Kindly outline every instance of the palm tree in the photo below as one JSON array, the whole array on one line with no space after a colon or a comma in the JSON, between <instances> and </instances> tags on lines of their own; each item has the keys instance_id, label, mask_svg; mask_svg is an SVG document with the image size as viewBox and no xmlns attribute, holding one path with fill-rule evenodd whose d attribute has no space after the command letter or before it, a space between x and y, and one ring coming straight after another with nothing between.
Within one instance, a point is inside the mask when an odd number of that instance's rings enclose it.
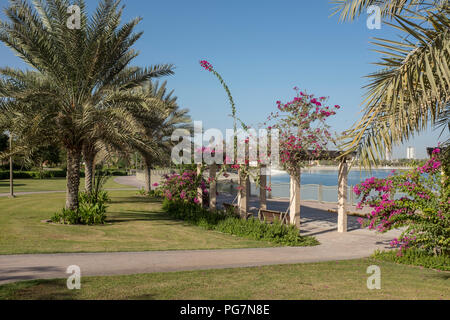
<instances>
[{"instance_id":1,"label":"palm tree","mask_svg":"<svg viewBox=\"0 0 450 320\"><path fill-rule=\"evenodd\" d=\"M414 0L332 0L336 4L335 13L340 13L340 20L352 20L361 14L371 5L378 5L385 20L384 24L399 30L403 35L400 40L374 38L374 43L379 49L374 50L382 54L381 61L375 64L382 68L368 77L370 80L364 102L364 116L345 134L343 148L349 152L357 150L363 163L367 166L384 156L386 150L392 150L392 146L406 141L416 133L426 129L428 125L442 124L442 120L448 124L448 111L450 99L450 9L448 1L436 0L432 1Z\"/></svg>"},{"instance_id":2,"label":"palm tree","mask_svg":"<svg viewBox=\"0 0 450 320\"><path fill-rule=\"evenodd\" d=\"M136 145L143 149L150 148L141 137L145 130L144 125L138 120L138 116L149 111L145 108L146 96L133 89L129 89L118 93L105 99L105 96L95 104L95 116L96 120L88 139L84 141L82 153L85 164L85 192L91 192L92 190L96 156L101 151L112 151L123 152L128 149L128 146Z\"/></svg>"},{"instance_id":3,"label":"palm tree","mask_svg":"<svg viewBox=\"0 0 450 320\"><path fill-rule=\"evenodd\" d=\"M153 77L173 74L173 65L158 65L144 69L129 66L131 62L138 54L132 48L143 33L133 33L139 21L139 17L121 26L121 19L123 8L119 8L120 0L102 0L91 18L87 17L85 2L81 0L76 1L81 13L80 29L71 29L66 26L71 14L68 14L69 0L33 0L33 8L25 1L10 1L9 6L4 9L8 22L0 21L0 40L9 47L24 61L34 69L34 74L17 70L3 69L0 74L3 78L2 100L11 108L37 108L45 113L38 119L45 119L46 130L67 150L67 185L66 208L74 210L78 208L78 197L81 159L83 146L92 135L98 115L97 104L99 100L106 102L124 91L128 91ZM36 105L33 101L46 101L45 107ZM43 124L37 120L32 125ZM36 132L45 131L36 128ZM10 103L16 99L17 103Z\"/></svg>"},{"instance_id":4,"label":"palm tree","mask_svg":"<svg viewBox=\"0 0 450 320\"><path fill-rule=\"evenodd\" d=\"M177 103L177 97L173 96L173 91L168 92L166 87L167 83L165 82L161 85L157 82L149 82L140 90L147 98L146 107L148 113L142 113L140 120L145 129L141 136L146 142L146 148L142 148L139 144L132 147L140 153L144 161L145 189L147 192L151 190L151 169L158 165L165 165L171 162L171 149L174 145L171 139L172 133L177 129L186 129L190 128L191 120L188 114L188 109L180 109Z\"/></svg>"}]
</instances>

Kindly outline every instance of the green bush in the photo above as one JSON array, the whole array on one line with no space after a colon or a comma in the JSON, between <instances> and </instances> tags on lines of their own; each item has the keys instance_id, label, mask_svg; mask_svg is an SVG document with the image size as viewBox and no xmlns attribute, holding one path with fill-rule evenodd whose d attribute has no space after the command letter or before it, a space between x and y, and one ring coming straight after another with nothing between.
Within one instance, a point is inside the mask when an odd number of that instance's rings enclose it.
<instances>
[{"instance_id":1,"label":"green bush","mask_svg":"<svg viewBox=\"0 0 450 320\"><path fill-rule=\"evenodd\" d=\"M95 225L104 224L106 220L106 213L107 209L106 202L110 200L106 192L102 191L100 198L94 198L91 194L81 193L79 196L79 206L78 210L70 210L63 208L61 212L57 212L51 219L52 222L61 224L78 225Z\"/></svg>"},{"instance_id":2,"label":"green bush","mask_svg":"<svg viewBox=\"0 0 450 320\"><path fill-rule=\"evenodd\" d=\"M170 201L165 199L163 203L163 209L171 216L176 219L182 220L201 227L208 230L213 230L254 240L267 241L286 246L312 246L320 244L314 237L303 237L299 235L299 231L293 226L286 226L278 222L271 224L264 223L256 219L243 220L236 216L230 212L212 211L205 209L198 205L181 201Z\"/></svg>"},{"instance_id":3,"label":"green bush","mask_svg":"<svg viewBox=\"0 0 450 320\"><path fill-rule=\"evenodd\" d=\"M401 254L391 251L378 251L374 253L373 257L380 260L393 262L397 263L410 265L417 266L445 271L450 271L450 255L431 255L422 250L410 248L402 251Z\"/></svg>"},{"instance_id":4,"label":"green bush","mask_svg":"<svg viewBox=\"0 0 450 320\"><path fill-rule=\"evenodd\" d=\"M107 207L104 202L100 201L96 203L83 203L79 205L78 213L80 217L80 224L87 225L97 225L104 224L106 220L106 213Z\"/></svg>"},{"instance_id":5,"label":"green bush","mask_svg":"<svg viewBox=\"0 0 450 320\"><path fill-rule=\"evenodd\" d=\"M148 192L143 188L142 188L138 191L138 195L141 196L146 196L155 199L163 199L164 197L164 195L162 189L159 189L151 190Z\"/></svg>"},{"instance_id":6,"label":"green bush","mask_svg":"<svg viewBox=\"0 0 450 320\"><path fill-rule=\"evenodd\" d=\"M129 173L125 170L111 169L104 169L108 175L115 176L127 176L128 174Z\"/></svg>"},{"instance_id":7,"label":"green bush","mask_svg":"<svg viewBox=\"0 0 450 320\"><path fill-rule=\"evenodd\" d=\"M66 177L66 170L48 170L50 171L44 170L46 171L14 171L14 179L41 179L62 178ZM103 169L104 173L110 176L127 176L127 172L125 170L107 169ZM9 174L10 176L9 170L0 170L0 180L4 180L9 179ZM80 171L80 177L85 177L84 171Z\"/></svg>"},{"instance_id":8,"label":"green bush","mask_svg":"<svg viewBox=\"0 0 450 320\"><path fill-rule=\"evenodd\" d=\"M105 172L100 170L96 173L96 177L92 191L88 193L86 192L79 193L79 207L77 211L64 209L60 212L56 213L51 219L54 223L69 224L92 225L104 224L106 220L106 214L107 208L106 203L110 201L109 194L102 189L109 177Z\"/></svg>"},{"instance_id":9,"label":"green bush","mask_svg":"<svg viewBox=\"0 0 450 320\"><path fill-rule=\"evenodd\" d=\"M81 220L79 215L77 211L67 209L63 208L60 212L55 213L51 218L52 223L65 224L72 225L81 224Z\"/></svg>"},{"instance_id":10,"label":"green bush","mask_svg":"<svg viewBox=\"0 0 450 320\"><path fill-rule=\"evenodd\" d=\"M66 171L62 170L54 170L50 171L14 171L14 178L17 179L39 179L60 178L65 178L66 176ZM0 180L2 180L9 179L9 175L10 175L9 171L0 171Z\"/></svg>"},{"instance_id":11,"label":"green bush","mask_svg":"<svg viewBox=\"0 0 450 320\"><path fill-rule=\"evenodd\" d=\"M110 200L109 196L107 192L103 190L100 190L96 192L95 193L95 189L92 193L83 192L79 194L79 199L80 203L96 204L97 203L106 203L110 201Z\"/></svg>"}]
</instances>

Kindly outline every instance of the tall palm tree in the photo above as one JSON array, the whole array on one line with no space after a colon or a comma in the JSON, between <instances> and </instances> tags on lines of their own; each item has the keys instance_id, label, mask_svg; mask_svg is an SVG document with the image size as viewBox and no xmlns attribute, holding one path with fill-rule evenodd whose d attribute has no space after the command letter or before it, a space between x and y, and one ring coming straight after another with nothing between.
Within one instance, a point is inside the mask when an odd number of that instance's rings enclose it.
<instances>
[{"instance_id":1,"label":"tall palm tree","mask_svg":"<svg viewBox=\"0 0 450 320\"><path fill-rule=\"evenodd\" d=\"M386 150L392 150L392 146L406 141L416 133L426 129L428 125L433 125L448 121L447 115L450 101L450 10L449 1L437 0L431 1L413 0L331 0L336 4L335 13L340 13L340 20L352 20L361 14L371 5L378 5L385 20L384 24L397 29L403 34L400 40L374 38L374 43L379 49L374 50L382 54L381 61L375 64L382 68L368 77L370 81L366 87L367 91L364 103L364 116L345 134L343 146L348 152L357 150L363 163L367 166L384 156Z\"/></svg>"},{"instance_id":2,"label":"tall palm tree","mask_svg":"<svg viewBox=\"0 0 450 320\"><path fill-rule=\"evenodd\" d=\"M71 14L67 12L70 5L69 0L33 0L33 7L24 0L9 1L9 6L4 9L8 21L0 21L0 40L9 47L39 75L33 82L26 78L27 74L17 70L3 70L0 74L3 78L2 84L6 86L1 97L7 103L15 99L31 106L37 107L31 100L46 100L45 108L39 108L45 112L42 117L49 121L45 124L67 152L67 184L66 207L70 209L77 209L80 174L80 165L83 145L90 138L97 119L97 102L101 99L111 99L115 94L132 89L153 77L173 74L172 65L158 65L144 69L129 66L131 62L138 54L132 48L143 32L133 33L139 21L139 17L121 26L121 19L123 8L119 8L120 0L101 0L94 14L88 19L84 0L74 1L80 9L81 17L80 29L71 29L66 26ZM16 91L7 90L16 85Z\"/></svg>"},{"instance_id":3,"label":"tall palm tree","mask_svg":"<svg viewBox=\"0 0 450 320\"><path fill-rule=\"evenodd\" d=\"M158 81L154 83L149 81L140 91L147 97L146 103L147 113L142 113L143 117L139 118L144 127L144 132L140 135L146 142L146 149L139 145L133 145L133 148L139 152L143 158L145 181L145 189L147 192L151 190L151 169L158 165L165 165L171 162L171 149L174 145L171 139L172 133L177 129L188 129L191 125L191 119L188 115L188 109L181 109L177 103L177 97L173 96L173 91L168 92L166 87L167 83L165 82L159 85Z\"/></svg>"},{"instance_id":4,"label":"tall palm tree","mask_svg":"<svg viewBox=\"0 0 450 320\"><path fill-rule=\"evenodd\" d=\"M85 189L87 193L92 191L96 155L101 151L113 150L119 152L123 152L127 150L127 146L136 145L143 149L150 148L140 134L144 134L145 128L138 118L141 114L150 112L145 108L146 100L146 96L133 89L130 89L113 95L105 99L105 96L95 104L96 121L88 139L84 140L82 153L85 164Z\"/></svg>"}]
</instances>

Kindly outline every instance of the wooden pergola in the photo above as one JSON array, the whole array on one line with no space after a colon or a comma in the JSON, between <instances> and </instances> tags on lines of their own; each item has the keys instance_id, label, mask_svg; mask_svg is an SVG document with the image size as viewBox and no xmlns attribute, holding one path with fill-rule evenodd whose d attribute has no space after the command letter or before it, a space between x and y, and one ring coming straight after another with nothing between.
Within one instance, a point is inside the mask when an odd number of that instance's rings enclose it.
<instances>
[{"instance_id":1,"label":"wooden pergola","mask_svg":"<svg viewBox=\"0 0 450 320\"><path fill-rule=\"evenodd\" d=\"M342 152L336 151L327 151L316 157L306 153L302 156L302 160L306 161L315 160L325 160L340 159L338 175L338 232L343 233L347 232L347 206L348 184L348 160L357 154L348 154L344 156ZM289 223L300 229L301 202L300 196L301 180L301 170L299 167L295 179L291 174L290 181ZM238 211L241 217L246 218L249 210L250 190L250 178L244 179L239 179L238 207ZM209 197L209 207L216 210L217 204L217 182L216 177L218 169L218 164L209 165L209 177L213 178L210 184ZM267 209L267 166L260 166L260 209ZM201 189L198 189L199 199L203 199ZM201 164L198 167L198 173L201 173Z\"/></svg>"}]
</instances>

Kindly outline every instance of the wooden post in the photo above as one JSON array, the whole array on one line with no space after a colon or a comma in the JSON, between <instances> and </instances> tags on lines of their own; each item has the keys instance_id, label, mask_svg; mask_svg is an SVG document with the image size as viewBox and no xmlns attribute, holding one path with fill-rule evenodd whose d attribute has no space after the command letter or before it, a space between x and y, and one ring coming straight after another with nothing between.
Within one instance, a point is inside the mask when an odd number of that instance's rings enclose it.
<instances>
[{"instance_id":1,"label":"wooden post","mask_svg":"<svg viewBox=\"0 0 450 320\"><path fill-rule=\"evenodd\" d=\"M201 187L198 187L197 192L197 198L199 202L198 204L202 206L203 206L203 191ZM202 164L198 164L197 167L197 174L198 176L202 174Z\"/></svg>"},{"instance_id":2,"label":"wooden post","mask_svg":"<svg viewBox=\"0 0 450 320\"><path fill-rule=\"evenodd\" d=\"M348 169L347 160L344 158L339 166L338 187L338 232L343 233L347 232L347 211L346 213L347 205L348 181Z\"/></svg>"},{"instance_id":3,"label":"wooden post","mask_svg":"<svg viewBox=\"0 0 450 320\"><path fill-rule=\"evenodd\" d=\"M267 189L266 191L267 183L267 167L265 166L261 166L260 171L260 209L266 210L267 208Z\"/></svg>"},{"instance_id":4,"label":"wooden post","mask_svg":"<svg viewBox=\"0 0 450 320\"><path fill-rule=\"evenodd\" d=\"M14 189L13 164L13 158L11 154L10 159L10 197L13 198L15 197L14 193ZM10 132L9 136L10 148L10 152L12 152L12 135Z\"/></svg>"},{"instance_id":5,"label":"wooden post","mask_svg":"<svg viewBox=\"0 0 450 320\"><path fill-rule=\"evenodd\" d=\"M270 165L269 180L269 184L272 188L272 173L271 175L272 171L271 173L272 168L271 170L272 167ZM271 199L272 197L272 190L268 192L268 199Z\"/></svg>"},{"instance_id":6,"label":"wooden post","mask_svg":"<svg viewBox=\"0 0 450 320\"><path fill-rule=\"evenodd\" d=\"M248 186L247 185L249 182L248 176L245 180L240 177L240 171L239 173L239 186L238 201L239 213L242 219L246 219L249 208L249 195L247 194L248 190Z\"/></svg>"},{"instance_id":7,"label":"wooden post","mask_svg":"<svg viewBox=\"0 0 450 320\"><path fill-rule=\"evenodd\" d=\"M217 183L216 179L217 169L217 165L215 164L211 164L209 170L210 185L209 194L209 206L211 210L215 210L217 206Z\"/></svg>"},{"instance_id":8,"label":"wooden post","mask_svg":"<svg viewBox=\"0 0 450 320\"><path fill-rule=\"evenodd\" d=\"M301 209L300 198L301 172L300 167L295 174L290 176L290 223L300 229L300 221L301 217L300 212Z\"/></svg>"},{"instance_id":9,"label":"wooden post","mask_svg":"<svg viewBox=\"0 0 450 320\"><path fill-rule=\"evenodd\" d=\"M353 206L354 204L354 191L353 193L354 186L352 185L350 189L350 205Z\"/></svg>"}]
</instances>

